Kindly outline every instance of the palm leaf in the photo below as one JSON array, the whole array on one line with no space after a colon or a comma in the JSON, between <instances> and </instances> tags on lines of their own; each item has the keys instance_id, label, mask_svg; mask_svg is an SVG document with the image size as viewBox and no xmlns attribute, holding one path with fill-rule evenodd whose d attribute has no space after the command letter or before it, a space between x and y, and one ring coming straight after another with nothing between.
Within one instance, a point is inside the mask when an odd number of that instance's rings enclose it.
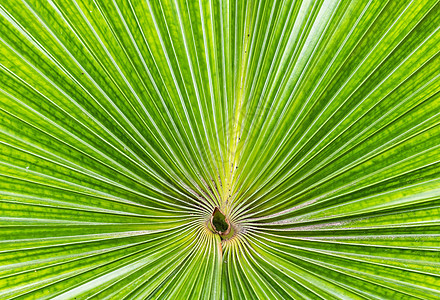
<instances>
[{"instance_id":1,"label":"palm leaf","mask_svg":"<svg viewBox=\"0 0 440 300\"><path fill-rule=\"evenodd\" d=\"M190 1L14 0L0 2L0 299L246 299L374 299L436 299L440 297L440 99L440 4L436 1L336 1L239 1Z\"/></svg>"}]
</instances>

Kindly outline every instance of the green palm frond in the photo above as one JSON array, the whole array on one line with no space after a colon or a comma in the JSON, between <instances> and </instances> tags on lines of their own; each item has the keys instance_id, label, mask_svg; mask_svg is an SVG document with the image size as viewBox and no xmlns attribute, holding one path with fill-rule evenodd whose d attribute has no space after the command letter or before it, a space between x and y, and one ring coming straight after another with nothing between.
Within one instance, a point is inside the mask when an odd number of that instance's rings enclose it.
<instances>
[{"instance_id":1,"label":"green palm frond","mask_svg":"<svg viewBox=\"0 0 440 300\"><path fill-rule=\"evenodd\" d=\"M440 299L440 5L438 1L282 0L243 1L125 0L13 0L0 3L0 299L425 299Z\"/></svg>"}]
</instances>

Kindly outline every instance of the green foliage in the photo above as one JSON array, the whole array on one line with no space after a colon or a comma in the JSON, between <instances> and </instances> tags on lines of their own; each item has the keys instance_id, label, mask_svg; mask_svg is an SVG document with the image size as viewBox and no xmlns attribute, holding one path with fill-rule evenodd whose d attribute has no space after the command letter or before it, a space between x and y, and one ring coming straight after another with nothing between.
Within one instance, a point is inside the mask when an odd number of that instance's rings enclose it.
<instances>
[{"instance_id":1,"label":"green foliage","mask_svg":"<svg viewBox=\"0 0 440 300\"><path fill-rule=\"evenodd\" d=\"M0 299L397 299L440 299L440 3L430 0L351 1L339 0L185 1L181 0L12 0L0 2ZM210 221L215 208L214 224L230 222L231 234L220 237Z\"/></svg>"}]
</instances>

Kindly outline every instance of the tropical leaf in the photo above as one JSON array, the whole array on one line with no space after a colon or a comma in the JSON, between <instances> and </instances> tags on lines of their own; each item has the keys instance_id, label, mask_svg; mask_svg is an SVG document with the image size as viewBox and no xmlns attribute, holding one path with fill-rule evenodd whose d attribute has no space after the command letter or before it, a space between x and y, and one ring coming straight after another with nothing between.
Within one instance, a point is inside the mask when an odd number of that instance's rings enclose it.
<instances>
[{"instance_id":1,"label":"tropical leaf","mask_svg":"<svg viewBox=\"0 0 440 300\"><path fill-rule=\"evenodd\" d=\"M349 1L339 0L308 1L120 0L12 0L0 2L0 299L331 299L440 299L440 3L432 0Z\"/></svg>"}]
</instances>

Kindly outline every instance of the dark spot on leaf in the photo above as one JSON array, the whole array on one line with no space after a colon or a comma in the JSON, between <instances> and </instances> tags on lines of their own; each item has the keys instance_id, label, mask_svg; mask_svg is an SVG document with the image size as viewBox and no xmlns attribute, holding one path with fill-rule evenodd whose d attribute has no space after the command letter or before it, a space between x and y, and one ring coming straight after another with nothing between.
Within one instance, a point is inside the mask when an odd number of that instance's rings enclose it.
<instances>
[{"instance_id":1,"label":"dark spot on leaf","mask_svg":"<svg viewBox=\"0 0 440 300\"><path fill-rule=\"evenodd\" d=\"M220 233L226 232L229 228L229 225L224 214L216 207L212 215L212 217L211 222L215 230Z\"/></svg>"}]
</instances>

